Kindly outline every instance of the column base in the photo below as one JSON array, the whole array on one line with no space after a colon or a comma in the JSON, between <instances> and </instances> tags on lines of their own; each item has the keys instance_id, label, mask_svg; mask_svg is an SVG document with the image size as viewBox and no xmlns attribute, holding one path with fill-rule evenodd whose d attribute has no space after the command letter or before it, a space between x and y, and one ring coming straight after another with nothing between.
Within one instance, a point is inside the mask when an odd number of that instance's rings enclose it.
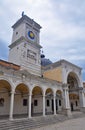
<instances>
[{"instance_id":1,"label":"column base","mask_svg":"<svg viewBox=\"0 0 85 130\"><path fill-rule=\"evenodd\" d=\"M9 119L10 121L15 120L13 118L9 117Z\"/></svg>"},{"instance_id":2,"label":"column base","mask_svg":"<svg viewBox=\"0 0 85 130\"><path fill-rule=\"evenodd\" d=\"M31 119L32 117L33 116L28 116L28 119Z\"/></svg>"},{"instance_id":3,"label":"column base","mask_svg":"<svg viewBox=\"0 0 85 130\"><path fill-rule=\"evenodd\" d=\"M85 107L81 107L80 110L80 111L85 113Z\"/></svg>"},{"instance_id":4,"label":"column base","mask_svg":"<svg viewBox=\"0 0 85 130\"><path fill-rule=\"evenodd\" d=\"M44 117L46 117L46 115L41 115Z\"/></svg>"},{"instance_id":5,"label":"column base","mask_svg":"<svg viewBox=\"0 0 85 130\"><path fill-rule=\"evenodd\" d=\"M63 109L64 114L70 118L72 117L72 114L70 109Z\"/></svg>"}]
</instances>

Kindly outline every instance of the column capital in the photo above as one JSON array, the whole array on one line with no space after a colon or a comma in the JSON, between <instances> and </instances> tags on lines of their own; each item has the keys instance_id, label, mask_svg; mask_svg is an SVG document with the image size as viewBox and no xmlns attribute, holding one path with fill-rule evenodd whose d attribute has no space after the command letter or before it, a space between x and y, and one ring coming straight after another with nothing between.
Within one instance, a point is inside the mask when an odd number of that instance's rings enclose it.
<instances>
[{"instance_id":1,"label":"column capital","mask_svg":"<svg viewBox=\"0 0 85 130\"><path fill-rule=\"evenodd\" d=\"M32 96L32 94L28 94L28 96Z\"/></svg>"},{"instance_id":2,"label":"column capital","mask_svg":"<svg viewBox=\"0 0 85 130\"><path fill-rule=\"evenodd\" d=\"M70 90L67 88L63 88L63 92L64 91L68 92Z\"/></svg>"},{"instance_id":3,"label":"column capital","mask_svg":"<svg viewBox=\"0 0 85 130\"><path fill-rule=\"evenodd\" d=\"M44 94L43 97L46 97Z\"/></svg>"},{"instance_id":4,"label":"column capital","mask_svg":"<svg viewBox=\"0 0 85 130\"><path fill-rule=\"evenodd\" d=\"M28 95L31 96L32 96L32 91L30 89Z\"/></svg>"},{"instance_id":5,"label":"column capital","mask_svg":"<svg viewBox=\"0 0 85 130\"><path fill-rule=\"evenodd\" d=\"M56 93L53 93L53 97L55 98L56 97Z\"/></svg>"},{"instance_id":6,"label":"column capital","mask_svg":"<svg viewBox=\"0 0 85 130\"><path fill-rule=\"evenodd\" d=\"M62 84L63 88L68 88L69 84L65 83Z\"/></svg>"},{"instance_id":7,"label":"column capital","mask_svg":"<svg viewBox=\"0 0 85 130\"><path fill-rule=\"evenodd\" d=\"M15 90L11 90L13 91L10 91L10 94L15 94Z\"/></svg>"}]
</instances>

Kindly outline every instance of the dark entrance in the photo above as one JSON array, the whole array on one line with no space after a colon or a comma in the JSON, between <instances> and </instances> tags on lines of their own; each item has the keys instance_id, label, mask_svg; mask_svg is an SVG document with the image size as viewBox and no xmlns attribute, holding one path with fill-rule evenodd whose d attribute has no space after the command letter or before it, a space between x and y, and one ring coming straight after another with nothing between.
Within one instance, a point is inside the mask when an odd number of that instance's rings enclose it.
<instances>
[{"instance_id":1,"label":"dark entrance","mask_svg":"<svg viewBox=\"0 0 85 130\"><path fill-rule=\"evenodd\" d=\"M71 103L71 111L75 110L73 108L73 103Z\"/></svg>"},{"instance_id":2,"label":"dark entrance","mask_svg":"<svg viewBox=\"0 0 85 130\"><path fill-rule=\"evenodd\" d=\"M58 109L58 100L56 98L56 113Z\"/></svg>"},{"instance_id":3,"label":"dark entrance","mask_svg":"<svg viewBox=\"0 0 85 130\"><path fill-rule=\"evenodd\" d=\"M54 102L52 98L52 112L54 112Z\"/></svg>"}]
</instances>

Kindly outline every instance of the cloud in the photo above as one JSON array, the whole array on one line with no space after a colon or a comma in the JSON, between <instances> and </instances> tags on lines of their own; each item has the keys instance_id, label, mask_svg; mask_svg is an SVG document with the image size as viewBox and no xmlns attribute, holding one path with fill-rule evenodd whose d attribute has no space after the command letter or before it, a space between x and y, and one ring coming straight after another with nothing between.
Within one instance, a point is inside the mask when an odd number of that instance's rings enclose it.
<instances>
[{"instance_id":1,"label":"cloud","mask_svg":"<svg viewBox=\"0 0 85 130\"><path fill-rule=\"evenodd\" d=\"M2 49L3 48L6 50L8 55L8 50L7 46L11 43L12 31L11 27L21 16L22 11L24 11L26 15L27 15L33 19L37 22L42 26L40 37L40 43L43 47L44 52L46 55L46 57L50 59L54 62L57 60L64 59L68 60L73 63L75 63L80 66L84 69L85 49L85 5L85 1L83 0L74 0L76 1L68 0L51 0L42 0L44 1L38 0L28 0L13 0L15 1L7 0L1 0L0 3L0 17L1 15L0 24L0 38L1 40L0 41L2 48L0 46L0 56L4 58L7 57L5 51L3 54ZM83 78L84 79L85 79L84 75Z\"/></svg>"},{"instance_id":2,"label":"cloud","mask_svg":"<svg viewBox=\"0 0 85 130\"><path fill-rule=\"evenodd\" d=\"M8 47L6 46L6 42L0 39L0 59L7 60L8 56Z\"/></svg>"}]
</instances>

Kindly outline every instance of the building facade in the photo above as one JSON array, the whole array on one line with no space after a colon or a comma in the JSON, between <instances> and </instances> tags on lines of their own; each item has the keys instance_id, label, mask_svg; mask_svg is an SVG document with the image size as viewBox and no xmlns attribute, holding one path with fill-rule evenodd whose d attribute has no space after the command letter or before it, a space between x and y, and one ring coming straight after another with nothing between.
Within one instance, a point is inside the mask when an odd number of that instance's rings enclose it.
<instances>
[{"instance_id":1,"label":"building facade","mask_svg":"<svg viewBox=\"0 0 85 130\"><path fill-rule=\"evenodd\" d=\"M40 115L45 116L49 114L53 114L55 115L59 113L67 114L68 116L72 116L72 111L83 111L84 113L85 107L85 99L83 85L81 75L81 68L65 60L61 60L57 62L53 63L49 61L49 63L45 58L45 57L41 55L40 51L42 47L41 48L40 41L40 32L41 26L32 19L25 15L24 15L12 26L13 30L12 42L9 46L9 52L8 61L0 60L0 116L9 116L10 119L13 119L14 116L19 116L24 115L31 119L32 116L36 116Z\"/></svg>"}]
</instances>

